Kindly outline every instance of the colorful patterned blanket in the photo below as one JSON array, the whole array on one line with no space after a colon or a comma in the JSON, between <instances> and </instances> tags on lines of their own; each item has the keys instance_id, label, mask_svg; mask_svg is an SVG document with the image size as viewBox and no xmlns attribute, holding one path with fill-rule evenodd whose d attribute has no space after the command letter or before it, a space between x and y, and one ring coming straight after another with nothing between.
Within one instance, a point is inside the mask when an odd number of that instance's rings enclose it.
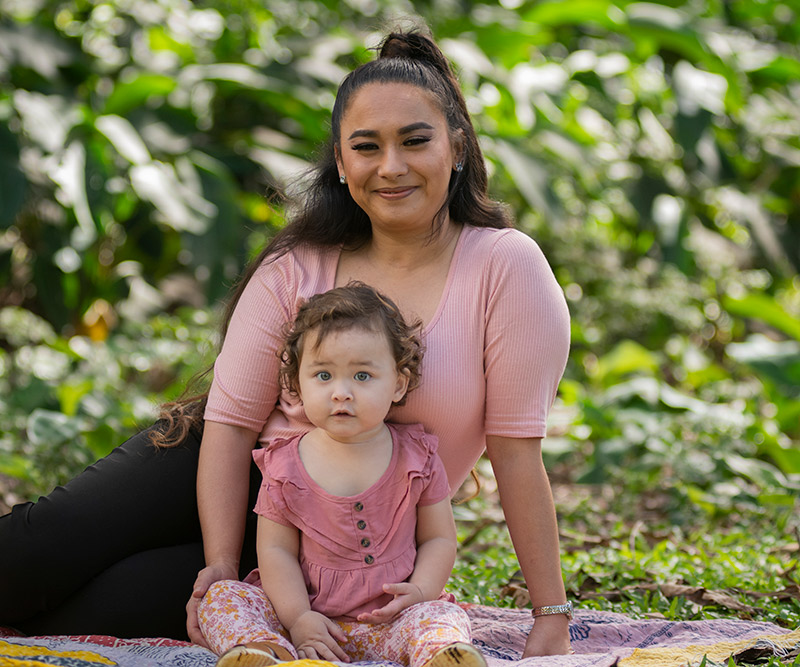
<instances>
[{"instance_id":1,"label":"colorful patterned blanket","mask_svg":"<svg viewBox=\"0 0 800 667\"><path fill-rule=\"evenodd\" d=\"M797 655L800 650L800 628L792 631L767 623L723 619L685 622L673 622L661 620L635 620L625 615L608 612L578 610L570 627L574 655L520 660L520 655L532 623L529 611L493 608L477 605L463 605L472 620L474 642L485 653L489 667L657 667L699 664L705 654L715 661L727 660L730 655L761 657ZM163 638L123 639L104 636L80 636L21 637L0 631L0 667L213 667L217 658L209 651L188 643ZM319 667L327 663L298 660L292 667ZM384 666L375 663L355 663L375 667L396 667L392 662Z\"/></svg>"}]
</instances>

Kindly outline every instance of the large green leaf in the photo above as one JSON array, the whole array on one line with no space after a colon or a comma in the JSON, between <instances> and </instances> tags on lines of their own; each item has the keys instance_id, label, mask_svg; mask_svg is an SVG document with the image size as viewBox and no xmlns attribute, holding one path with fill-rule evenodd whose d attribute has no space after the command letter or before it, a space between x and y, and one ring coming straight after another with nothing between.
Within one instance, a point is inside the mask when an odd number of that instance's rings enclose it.
<instances>
[{"instance_id":1,"label":"large green leaf","mask_svg":"<svg viewBox=\"0 0 800 667\"><path fill-rule=\"evenodd\" d=\"M774 382L788 395L796 398L800 397L800 343L793 341L777 342L757 333L744 342L728 344L726 351L733 359L750 366L757 370L762 376Z\"/></svg>"},{"instance_id":2,"label":"large green leaf","mask_svg":"<svg viewBox=\"0 0 800 667\"><path fill-rule=\"evenodd\" d=\"M169 76L147 72L139 72L131 79L119 79L115 82L113 90L106 100L103 112L107 114L123 115L133 112L143 105L158 99L171 93L177 86L175 79Z\"/></svg>"},{"instance_id":3,"label":"large green leaf","mask_svg":"<svg viewBox=\"0 0 800 667\"><path fill-rule=\"evenodd\" d=\"M80 426L78 421L59 412L37 409L31 413L28 420L27 431L29 439L35 444L56 447L75 438L80 431Z\"/></svg>"},{"instance_id":4,"label":"large green leaf","mask_svg":"<svg viewBox=\"0 0 800 667\"><path fill-rule=\"evenodd\" d=\"M752 292L740 297L724 296L722 302L724 308L730 313L737 316L761 321L800 341L800 318L789 314L773 297L765 293Z\"/></svg>"}]
</instances>

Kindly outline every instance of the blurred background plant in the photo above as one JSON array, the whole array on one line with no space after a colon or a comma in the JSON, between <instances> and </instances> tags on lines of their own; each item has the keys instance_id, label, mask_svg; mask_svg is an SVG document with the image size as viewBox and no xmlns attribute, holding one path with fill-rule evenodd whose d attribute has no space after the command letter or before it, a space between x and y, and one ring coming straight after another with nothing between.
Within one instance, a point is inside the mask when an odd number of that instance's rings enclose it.
<instances>
[{"instance_id":1,"label":"blurred background plant","mask_svg":"<svg viewBox=\"0 0 800 667\"><path fill-rule=\"evenodd\" d=\"M244 264L284 222L276 190L300 174L325 136L335 86L352 66L370 58L384 26L412 13L424 18L459 71L486 155L496 197L510 203L521 227L542 245L566 294L573 317L573 349L544 449L555 484L571 488L559 510L588 534L604 531L598 507L629 528L637 520L694 530L707 521L721 527L753 518L794 545L800 472L800 7L792 0L711 0L531 2L527 1L257 0L0 0L0 469L4 504L49 491L153 418L157 402L177 396L190 376L213 361L217 306ZM467 536L476 530L474 520L461 515Z\"/></svg>"}]
</instances>

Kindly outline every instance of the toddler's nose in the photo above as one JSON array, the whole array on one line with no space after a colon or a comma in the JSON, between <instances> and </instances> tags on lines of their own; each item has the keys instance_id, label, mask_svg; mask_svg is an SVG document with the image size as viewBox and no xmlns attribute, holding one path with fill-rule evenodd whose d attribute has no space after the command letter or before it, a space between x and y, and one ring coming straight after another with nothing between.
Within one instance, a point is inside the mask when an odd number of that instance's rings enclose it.
<instances>
[{"instance_id":1,"label":"toddler's nose","mask_svg":"<svg viewBox=\"0 0 800 667\"><path fill-rule=\"evenodd\" d=\"M341 401L348 400L352 399L352 391L350 390L349 383L339 382L333 388L332 397L334 400Z\"/></svg>"}]
</instances>

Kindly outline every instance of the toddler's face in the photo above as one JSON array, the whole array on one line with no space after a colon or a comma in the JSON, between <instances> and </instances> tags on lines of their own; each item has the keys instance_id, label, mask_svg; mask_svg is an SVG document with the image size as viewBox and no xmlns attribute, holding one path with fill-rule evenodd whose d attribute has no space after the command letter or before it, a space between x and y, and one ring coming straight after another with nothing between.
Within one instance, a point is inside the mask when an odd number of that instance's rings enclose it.
<instances>
[{"instance_id":1,"label":"toddler's face","mask_svg":"<svg viewBox=\"0 0 800 667\"><path fill-rule=\"evenodd\" d=\"M326 431L334 439L344 442L358 442L365 441L378 434L383 426L383 422L393 402L403 398L408 385L408 377L398 372L386 335L360 328L354 328L328 334L317 346L317 333L312 330L304 335L298 381L300 395L308 418L316 426Z\"/></svg>"}]
</instances>

